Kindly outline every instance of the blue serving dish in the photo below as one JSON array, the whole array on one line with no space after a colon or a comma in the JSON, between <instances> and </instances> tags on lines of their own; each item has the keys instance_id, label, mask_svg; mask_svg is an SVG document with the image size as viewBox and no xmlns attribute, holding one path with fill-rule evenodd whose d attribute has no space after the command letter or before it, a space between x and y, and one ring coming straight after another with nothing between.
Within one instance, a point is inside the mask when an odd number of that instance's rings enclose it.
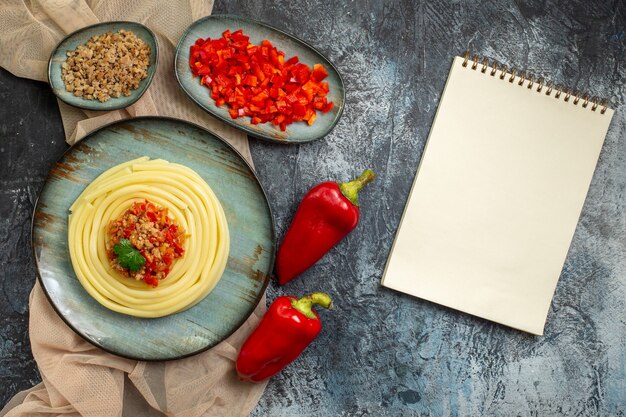
<instances>
[{"instance_id":1,"label":"blue serving dish","mask_svg":"<svg viewBox=\"0 0 626 417\"><path fill-rule=\"evenodd\" d=\"M95 111L110 111L125 108L136 102L145 92L149 86L156 72L158 61L158 46L156 37L152 31L140 23L127 21L117 21L113 22L104 22L82 28L66 36L53 51L49 60L48 69L48 77L49 83L55 95L61 100L69 105L83 109ZM67 59L67 51L75 50L79 46L87 43L91 37L103 34L109 31L115 33L122 29L131 31L150 46L150 56L147 77L141 81L138 88L131 91L130 96L113 97L104 103L95 99L90 100L75 96L72 92L66 91L63 79L61 66Z\"/></svg>"},{"instance_id":2,"label":"blue serving dish","mask_svg":"<svg viewBox=\"0 0 626 417\"><path fill-rule=\"evenodd\" d=\"M181 358L206 350L224 340L243 324L258 304L270 279L275 255L275 241L273 217L264 192L253 170L238 152L226 142L203 128L181 120L159 117L141 117L113 123L96 130L66 152L51 170L35 207L32 229L32 242L40 283L54 309L72 329L92 344L117 355L139 360L168 360ZM103 172L116 165L141 156L182 164L194 170L208 183L218 198L226 214L231 240L230 252L226 268L218 284L209 295L193 307L179 313L156 319L143 319L114 312L102 306L85 291L74 273L68 250L68 209L86 186Z\"/></svg>"},{"instance_id":3,"label":"blue serving dish","mask_svg":"<svg viewBox=\"0 0 626 417\"><path fill-rule=\"evenodd\" d=\"M211 15L194 22L183 34L176 49L175 62L175 74L182 89L193 101L210 114L252 136L270 141L289 144L309 142L326 136L338 122L344 109L345 97L344 83L336 67L318 51L304 41L264 23L235 16L223 15ZM231 118L227 106L217 107L210 95L210 89L200 84L200 77L193 77L189 64L190 48L198 38L220 38L228 28L231 32L242 29L244 34L250 37L250 43L259 44L267 38L276 48L285 52L287 59L295 55L299 57L300 61L312 67L316 63L322 63L328 73L327 81L329 86L328 100L334 102L334 108L327 113L317 112L317 119L310 127L307 123L297 122L290 124L284 132L271 123L252 125L249 117Z\"/></svg>"}]
</instances>

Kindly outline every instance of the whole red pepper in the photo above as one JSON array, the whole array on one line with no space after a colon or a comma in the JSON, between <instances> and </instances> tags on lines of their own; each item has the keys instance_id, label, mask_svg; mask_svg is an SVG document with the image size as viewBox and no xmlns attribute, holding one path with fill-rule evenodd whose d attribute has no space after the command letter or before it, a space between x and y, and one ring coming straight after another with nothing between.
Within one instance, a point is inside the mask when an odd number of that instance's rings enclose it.
<instances>
[{"instance_id":1,"label":"whole red pepper","mask_svg":"<svg viewBox=\"0 0 626 417\"><path fill-rule=\"evenodd\" d=\"M355 180L347 183L325 182L317 185L307 193L300 204L278 251L276 263L276 271L280 285L285 284L309 268L357 226L360 216L358 197L358 193L361 188L375 178L375 174L370 170L365 170L361 176Z\"/></svg>"},{"instance_id":2,"label":"whole red pepper","mask_svg":"<svg viewBox=\"0 0 626 417\"><path fill-rule=\"evenodd\" d=\"M258 326L245 342L240 351L236 363L236 370L241 379L253 382L259 382L273 376L298 357L303 350L317 337L322 327L318 314L312 309L312 305L319 305L325 308L331 308L332 302L331 297L324 293L317 292L299 299L289 296L283 296L276 299L271 305Z\"/></svg>"}]
</instances>

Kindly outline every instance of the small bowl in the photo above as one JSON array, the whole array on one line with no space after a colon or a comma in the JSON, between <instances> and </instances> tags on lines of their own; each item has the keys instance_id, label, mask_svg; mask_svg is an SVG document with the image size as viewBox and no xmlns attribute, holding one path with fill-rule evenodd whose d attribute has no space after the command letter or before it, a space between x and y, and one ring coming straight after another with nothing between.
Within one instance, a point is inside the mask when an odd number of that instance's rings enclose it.
<instances>
[{"instance_id":1,"label":"small bowl","mask_svg":"<svg viewBox=\"0 0 626 417\"><path fill-rule=\"evenodd\" d=\"M309 142L326 136L337 124L343 112L345 100L344 83L336 67L318 51L304 41L269 25L250 19L227 15L211 15L194 22L183 34L177 46L174 65L177 79L183 91L202 109L226 123L239 129L254 137L278 143L289 144ZM322 63L328 73L326 80L331 88L326 98L334 103L334 108L327 113L317 112L317 118L311 126L299 121L290 124L284 132L271 123L254 125L250 123L250 117L230 118L227 106L217 107L210 94L210 89L200 84L200 77L193 77L189 64L190 48L199 37L215 39L220 37L227 28L232 32L242 28L244 34L250 37L250 43L259 44L266 38L277 48L285 52L285 60L295 55L304 63L311 67L317 63Z\"/></svg>"},{"instance_id":2,"label":"small bowl","mask_svg":"<svg viewBox=\"0 0 626 417\"><path fill-rule=\"evenodd\" d=\"M48 77L49 83L54 93L61 101L78 108L96 111L110 111L125 108L133 104L145 93L155 74L158 60L158 46L156 37L152 31L140 23L127 21L116 21L114 22L104 22L82 28L66 36L54 49L49 60L48 71ZM148 71L147 77L141 81L138 88L131 91L130 96L111 97L107 102L101 102L96 99L90 100L75 96L66 90L62 76L62 70L61 66L67 59L67 51L74 50L79 46L87 43L91 37L110 32L115 33L122 29L132 31L138 37L148 44L150 51Z\"/></svg>"}]
</instances>

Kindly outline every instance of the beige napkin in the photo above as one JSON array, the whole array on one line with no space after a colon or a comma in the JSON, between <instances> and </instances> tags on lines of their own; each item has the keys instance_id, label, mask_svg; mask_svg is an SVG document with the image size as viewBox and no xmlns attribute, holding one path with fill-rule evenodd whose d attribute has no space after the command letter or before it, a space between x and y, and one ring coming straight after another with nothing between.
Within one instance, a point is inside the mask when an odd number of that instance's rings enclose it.
<instances>
[{"instance_id":1,"label":"beige napkin","mask_svg":"<svg viewBox=\"0 0 626 417\"><path fill-rule=\"evenodd\" d=\"M149 363L130 360L106 353L86 342L67 327L52 309L37 283L30 296L30 337L33 354L39 368L43 382L30 390L17 394L0 412L0 417L35 416L173 416L247 416L258 401L267 384L250 384L239 381L234 370L234 362L239 348L266 309L264 298L248 321L231 337L209 351L178 361ZM124 110L105 112L82 111L59 102L67 140L71 145L99 126L116 120L143 115L162 115L185 119L206 127L226 139L252 164L246 135L217 121L199 109L180 91L173 73L173 57L175 46L186 27L201 17L210 14L214 2L195 0L152 0L146 1L110 0L93 1L75 0L4 0L0 12L0 65L19 77L47 81L47 62L53 48L65 35L82 27L102 21L127 20L139 22L149 27L157 36L159 44L159 62L156 75L149 89L137 103Z\"/></svg>"}]
</instances>

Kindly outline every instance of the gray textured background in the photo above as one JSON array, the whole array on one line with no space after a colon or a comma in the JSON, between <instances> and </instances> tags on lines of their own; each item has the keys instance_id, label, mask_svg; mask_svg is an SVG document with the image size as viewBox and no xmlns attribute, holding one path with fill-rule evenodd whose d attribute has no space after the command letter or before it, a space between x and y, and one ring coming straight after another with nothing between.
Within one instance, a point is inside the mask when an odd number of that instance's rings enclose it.
<instances>
[{"instance_id":1,"label":"gray textured background","mask_svg":"<svg viewBox=\"0 0 626 417\"><path fill-rule=\"evenodd\" d=\"M271 283L268 294L270 299L286 292L300 294L319 288L335 297L336 310L322 313L325 329L319 338L296 363L271 381L253 416L560 416L625 416L626 410L626 151L625 119L626 9L624 1L499 1L484 2L340 1L333 0L217 1L214 10L258 18L300 36L319 48L342 71L347 87L347 106L342 120L327 139L296 148L251 141L257 170L271 201L281 237L301 197L314 183L329 179L346 180L370 166L380 177L362 194L362 219L359 228L301 278L282 289ZM466 49L609 99L616 111L550 311L544 337L538 338L379 287L380 276L443 88L452 57ZM46 85L14 77L0 70L0 382L0 405L15 393L40 381L27 338L27 297L36 275L30 250L30 215L47 170L66 147L55 99Z\"/></svg>"}]
</instances>

